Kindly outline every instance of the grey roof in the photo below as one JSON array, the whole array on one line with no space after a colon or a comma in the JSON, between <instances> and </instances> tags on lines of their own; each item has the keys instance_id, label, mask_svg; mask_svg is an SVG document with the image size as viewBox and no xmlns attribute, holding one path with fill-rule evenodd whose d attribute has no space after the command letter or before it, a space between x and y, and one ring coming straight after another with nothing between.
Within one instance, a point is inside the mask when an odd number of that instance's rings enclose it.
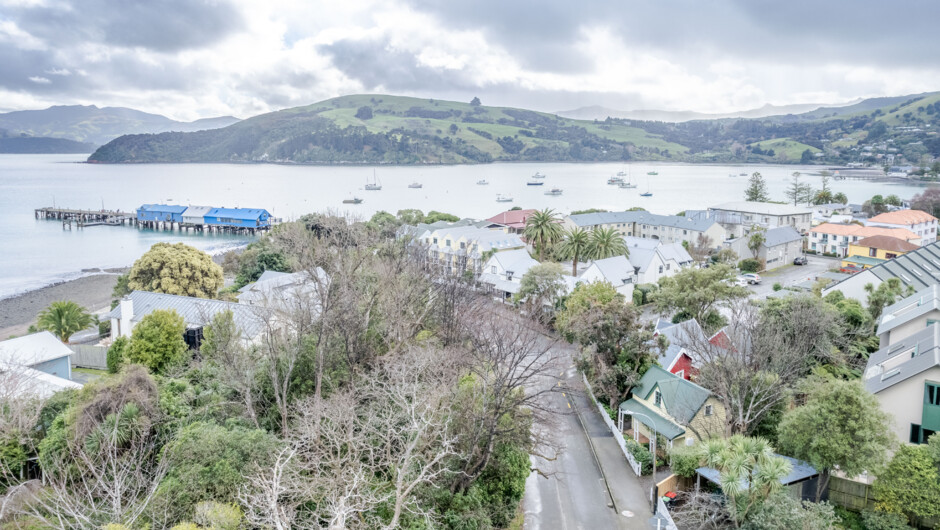
<instances>
[{"instance_id":1,"label":"grey roof","mask_svg":"<svg viewBox=\"0 0 940 530\"><path fill-rule=\"evenodd\" d=\"M940 282L940 240L882 263L867 270L879 279L884 281L890 278L899 278L904 286L913 286L915 290L921 290ZM838 288L838 284L827 287L826 291Z\"/></svg>"},{"instance_id":2,"label":"grey roof","mask_svg":"<svg viewBox=\"0 0 940 530\"><path fill-rule=\"evenodd\" d=\"M680 354L693 339L693 337L698 340L707 340L707 336L694 318L681 323L662 327L657 322L657 331L668 339L668 346L659 359L660 364L668 369L675 361Z\"/></svg>"},{"instance_id":3,"label":"grey roof","mask_svg":"<svg viewBox=\"0 0 940 530\"><path fill-rule=\"evenodd\" d=\"M785 204L760 202L740 201L733 201L717 205L710 208L710 210L720 210L753 213L778 216L789 215L809 214L813 211L807 208Z\"/></svg>"},{"instance_id":4,"label":"grey roof","mask_svg":"<svg viewBox=\"0 0 940 530\"><path fill-rule=\"evenodd\" d=\"M785 486L801 482L805 480L810 479L820 474L813 466L806 462L775 453L774 456L787 460L792 466L790 473L780 479L781 484ZM696 469L697 473L712 483L720 485L720 474L718 470L708 467L701 467ZM749 489L749 484L745 481L741 481L742 489Z\"/></svg>"},{"instance_id":5,"label":"grey roof","mask_svg":"<svg viewBox=\"0 0 940 530\"><path fill-rule=\"evenodd\" d=\"M194 217L203 218L209 211L214 208L210 206L196 206L190 205L183 211L182 216L185 218L190 218Z\"/></svg>"},{"instance_id":6,"label":"grey roof","mask_svg":"<svg viewBox=\"0 0 940 530\"><path fill-rule=\"evenodd\" d=\"M265 271L257 281L246 286L241 290L237 298L240 304L258 305L289 312L298 308L298 302L302 300L319 300L317 286L306 271L291 273L285 273L270 271ZM323 269L318 267L316 273L321 285L328 283L329 279Z\"/></svg>"},{"instance_id":7,"label":"grey roof","mask_svg":"<svg viewBox=\"0 0 940 530\"><path fill-rule=\"evenodd\" d=\"M767 230L764 235L765 239L765 246L772 247L802 240L802 237L798 231L791 226L788 225L774 228Z\"/></svg>"},{"instance_id":8,"label":"grey roof","mask_svg":"<svg viewBox=\"0 0 940 530\"><path fill-rule=\"evenodd\" d=\"M693 259L686 249L682 245L681 243L668 243L659 245L658 249L665 259L673 259L681 265L691 263Z\"/></svg>"},{"instance_id":9,"label":"grey roof","mask_svg":"<svg viewBox=\"0 0 940 530\"><path fill-rule=\"evenodd\" d=\"M637 211L609 212L598 212L594 213L570 215L569 219L579 227L589 227L607 224L634 223L671 227L696 231L704 231L714 225L715 221L710 219L692 218L681 216L661 215L639 210Z\"/></svg>"},{"instance_id":10,"label":"grey roof","mask_svg":"<svg viewBox=\"0 0 940 530\"><path fill-rule=\"evenodd\" d=\"M712 393L698 385L675 375L659 366L653 364L641 378L637 386L632 389L633 393L646 401L657 386L662 393L665 407L667 412L682 424L688 424Z\"/></svg>"},{"instance_id":11,"label":"grey roof","mask_svg":"<svg viewBox=\"0 0 940 530\"><path fill-rule=\"evenodd\" d=\"M0 361L0 369L7 379L5 391L6 397L13 395L20 396L34 396L45 399L62 390L71 389L80 389L83 385L65 378L60 377L25 366Z\"/></svg>"},{"instance_id":12,"label":"grey roof","mask_svg":"<svg viewBox=\"0 0 940 530\"><path fill-rule=\"evenodd\" d=\"M850 204L836 203L826 203L828 204L815 205L814 208L827 209L845 209L850 207Z\"/></svg>"},{"instance_id":13,"label":"grey roof","mask_svg":"<svg viewBox=\"0 0 940 530\"><path fill-rule=\"evenodd\" d=\"M10 339L0 342L0 362L23 366L30 366L72 355L72 350L48 331L41 332Z\"/></svg>"},{"instance_id":14,"label":"grey roof","mask_svg":"<svg viewBox=\"0 0 940 530\"><path fill-rule=\"evenodd\" d=\"M625 279L632 279L634 272L634 268L630 261L624 256L615 256L613 257L593 261L592 267L596 266L603 277L614 287L619 287L626 284Z\"/></svg>"},{"instance_id":15,"label":"grey roof","mask_svg":"<svg viewBox=\"0 0 940 530\"><path fill-rule=\"evenodd\" d=\"M870 356L863 377L865 388L872 393L877 393L891 387L933 367L940 366L940 325L931 325L909 337L887 347L878 350Z\"/></svg>"},{"instance_id":16,"label":"grey roof","mask_svg":"<svg viewBox=\"0 0 940 530\"><path fill-rule=\"evenodd\" d=\"M673 440L679 436L685 433L685 429L662 415L657 411L649 407L643 403L632 398L620 404L619 409L622 411L636 412L633 418L662 435L669 440Z\"/></svg>"},{"instance_id":17,"label":"grey roof","mask_svg":"<svg viewBox=\"0 0 940 530\"><path fill-rule=\"evenodd\" d=\"M514 249L501 251L494 254L492 259L495 259L505 271L512 271L515 275L522 276L532 267L540 263L531 257L525 248Z\"/></svg>"},{"instance_id":18,"label":"grey roof","mask_svg":"<svg viewBox=\"0 0 940 530\"><path fill-rule=\"evenodd\" d=\"M133 322L138 322L145 316L156 310L175 310L189 326L203 326L209 323L215 315L228 310L232 311L235 323L245 338L249 339L258 336L263 330L266 310L256 307L231 302L140 291L135 291L128 295L133 304ZM120 304L106 316L110 319L120 319L122 313Z\"/></svg>"},{"instance_id":19,"label":"grey roof","mask_svg":"<svg viewBox=\"0 0 940 530\"><path fill-rule=\"evenodd\" d=\"M877 333L882 334L934 310L940 310L940 286L935 284L928 287L885 308L878 326Z\"/></svg>"},{"instance_id":20,"label":"grey roof","mask_svg":"<svg viewBox=\"0 0 940 530\"><path fill-rule=\"evenodd\" d=\"M649 267L657 253L656 249L651 249L639 247L634 248L629 248L629 259L634 266L637 272L645 272Z\"/></svg>"}]
</instances>

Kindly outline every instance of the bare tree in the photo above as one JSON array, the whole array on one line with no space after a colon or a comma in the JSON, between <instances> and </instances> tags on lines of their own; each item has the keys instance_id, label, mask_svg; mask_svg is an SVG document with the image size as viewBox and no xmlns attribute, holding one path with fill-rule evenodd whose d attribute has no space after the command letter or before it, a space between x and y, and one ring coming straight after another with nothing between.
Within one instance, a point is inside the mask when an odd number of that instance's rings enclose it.
<instances>
[{"instance_id":1,"label":"bare tree","mask_svg":"<svg viewBox=\"0 0 940 530\"><path fill-rule=\"evenodd\" d=\"M296 508L296 502L292 500L290 495L289 478L291 461L297 452L288 446L280 451L270 469L256 469L255 473L247 478L245 486L239 493L239 502L246 508L245 515L246 520L254 527L265 528L273 528L277 530L287 530L293 527Z\"/></svg>"},{"instance_id":2,"label":"bare tree","mask_svg":"<svg viewBox=\"0 0 940 530\"><path fill-rule=\"evenodd\" d=\"M714 247L714 243L711 237L708 236L703 233L699 233L694 243L690 244L687 250L695 262L702 262L707 259Z\"/></svg>"},{"instance_id":3,"label":"bare tree","mask_svg":"<svg viewBox=\"0 0 940 530\"><path fill-rule=\"evenodd\" d=\"M261 368L258 362L258 355L254 347L247 344L235 323L232 311L226 311L215 316L205 330L205 339L201 348L201 354L215 371L222 384L232 389L239 397L245 410L255 427L260 427L255 405L256 398L255 391L256 378Z\"/></svg>"}]
</instances>

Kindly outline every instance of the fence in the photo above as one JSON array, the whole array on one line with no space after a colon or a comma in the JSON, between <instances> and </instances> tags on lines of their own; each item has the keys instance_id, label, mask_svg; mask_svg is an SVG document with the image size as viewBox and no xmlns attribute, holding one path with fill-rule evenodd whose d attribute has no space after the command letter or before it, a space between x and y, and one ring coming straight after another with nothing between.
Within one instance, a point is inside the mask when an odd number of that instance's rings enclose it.
<instances>
[{"instance_id":1,"label":"fence","mask_svg":"<svg viewBox=\"0 0 940 530\"><path fill-rule=\"evenodd\" d=\"M834 476L830 480L828 487L828 498L831 503L857 512L873 509L874 505L874 500L870 490L870 485Z\"/></svg>"},{"instance_id":2,"label":"fence","mask_svg":"<svg viewBox=\"0 0 940 530\"><path fill-rule=\"evenodd\" d=\"M657 518L663 521L663 523L658 523L657 527L663 530L678 530L670 514L661 497L657 498L656 514Z\"/></svg>"},{"instance_id":3,"label":"fence","mask_svg":"<svg viewBox=\"0 0 940 530\"><path fill-rule=\"evenodd\" d=\"M641 466L627 449L625 441L622 434L601 404L597 400L594 395L591 386L583 373L582 375L583 381L589 396L597 407L605 423L611 431L614 437L621 449L627 461L631 468L638 477L642 475Z\"/></svg>"},{"instance_id":4,"label":"fence","mask_svg":"<svg viewBox=\"0 0 940 530\"><path fill-rule=\"evenodd\" d=\"M74 353L71 357L71 365L78 367L107 370L107 352L108 348L103 346L83 345L71 345L70 347Z\"/></svg>"}]
</instances>

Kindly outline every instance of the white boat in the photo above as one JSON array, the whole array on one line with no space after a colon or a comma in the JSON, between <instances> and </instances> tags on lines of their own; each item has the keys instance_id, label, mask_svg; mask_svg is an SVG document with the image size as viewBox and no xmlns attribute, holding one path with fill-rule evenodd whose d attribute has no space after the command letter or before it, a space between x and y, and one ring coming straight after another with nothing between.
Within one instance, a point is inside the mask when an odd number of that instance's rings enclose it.
<instances>
[{"instance_id":1,"label":"white boat","mask_svg":"<svg viewBox=\"0 0 940 530\"><path fill-rule=\"evenodd\" d=\"M481 179L476 182L477 185L486 185L490 184L485 180L487 179Z\"/></svg>"},{"instance_id":2,"label":"white boat","mask_svg":"<svg viewBox=\"0 0 940 530\"><path fill-rule=\"evenodd\" d=\"M363 202L363 199L356 197L351 197L353 198L344 199L342 202L345 204L359 204Z\"/></svg>"},{"instance_id":3,"label":"white boat","mask_svg":"<svg viewBox=\"0 0 940 530\"><path fill-rule=\"evenodd\" d=\"M408 188L417 189L423 188L423 184L418 182L414 182L410 184L409 183Z\"/></svg>"},{"instance_id":4,"label":"white boat","mask_svg":"<svg viewBox=\"0 0 940 530\"><path fill-rule=\"evenodd\" d=\"M623 189L630 189L637 188L638 186L629 182L621 182L620 184L619 182L619 187Z\"/></svg>"},{"instance_id":5,"label":"white boat","mask_svg":"<svg viewBox=\"0 0 940 530\"><path fill-rule=\"evenodd\" d=\"M532 177L534 179L543 179L547 176L541 173L537 171Z\"/></svg>"},{"instance_id":6,"label":"white boat","mask_svg":"<svg viewBox=\"0 0 940 530\"><path fill-rule=\"evenodd\" d=\"M623 182L623 178L613 176L608 179L607 184L612 185L618 185Z\"/></svg>"},{"instance_id":7,"label":"white boat","mask_svg":"<svg viewBox=\"0 0 940 530\"><path fill-rule=\"evenodd\" d=\"M563 191L562 189L558 188L552 188L552 189L546 192L545 191L545 195L556 196L562 195Z\"/></svg>"},{"instance_id":8,"label":"white boat","mask_svg":"<svg viewBox=\"0 0 940 530\"><path fill-rule=\"evenodd\" d=\"M497 195L496 202L513 202L513 198L510 196Z\"/></svg>"},{"instance_id":9,"label":"white boat","mask_svg":"<svg viewBox=\"0 0 940 530\"><path fill-rule=\"evenodd\" d=\"M375 170L374 173L372 182L367 182L364 189L368 191L377 191L382 189L382 185L377 181L377 177L375 175Z\"/></svg>"},{"instance_id":10,"label":"white boat","mask_svg":"<svg viewBox=\"0 0 940 530\"><path fill-rule=\"evenodd\" d=\"M623 177L627 176L627 174L626 172L621 170L616 175L619 177Z\"/></svg>"}]
</instances>

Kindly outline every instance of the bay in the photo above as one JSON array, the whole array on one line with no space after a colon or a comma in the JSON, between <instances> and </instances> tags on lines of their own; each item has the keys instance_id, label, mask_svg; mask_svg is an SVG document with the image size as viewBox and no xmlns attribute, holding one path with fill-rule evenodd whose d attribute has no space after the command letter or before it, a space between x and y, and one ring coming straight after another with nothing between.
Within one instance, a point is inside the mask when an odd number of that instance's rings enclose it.
<instances>
[{"instance_id":1,"label":"bay","mask_svg":"<svg viewBox=\"0 0 940 530\"><path fill-rule=\"evenodd\" d=\"M820 167L687 165L658 163L599 164L525 163L451 166L411 166L373 167L215 164L162 164L116 165L83 164L83 155L0 155L0 298L85 274L87 269L129 266L156 241L184 242L213 253L250 243L251 237L143 230L129 227L97 227L63 230L60 222L34 219L34 209L46 206L133 211L143 203L265 208L274 216L290 220L307 213L330 210L365 219L381 209L392 213L405 208L445 211L462 217L487 218L515 205L524 208L551 208L563 213L589 208L620 210L638 206L655 213L670 214L743 199L747 176L728 176L759 171L765 176L772 199L783 200L790 173L801 170L809 183L818 188ZM907 182L831 180L832 191L845 193L851 202L861 203L875 194L896 194L906 200L923 189L923 185ZM638 189L621 189L605 183L617 171L627 171ZM541 187L525 185L536 170L548 176ZM380 191L367 191L362 188L374 175L384 188ZM512 204L496 202L497 193L514 197ZM553 186L565 190L561 196L544 195ZM358 205L341 204L354 195L364 200ZM407 188L412 181L424 184L422 189ZM484 187L475 183L483 178L490 183ZM653 197L639 196L649 189Z\"/></svg>"}]
</instances>

